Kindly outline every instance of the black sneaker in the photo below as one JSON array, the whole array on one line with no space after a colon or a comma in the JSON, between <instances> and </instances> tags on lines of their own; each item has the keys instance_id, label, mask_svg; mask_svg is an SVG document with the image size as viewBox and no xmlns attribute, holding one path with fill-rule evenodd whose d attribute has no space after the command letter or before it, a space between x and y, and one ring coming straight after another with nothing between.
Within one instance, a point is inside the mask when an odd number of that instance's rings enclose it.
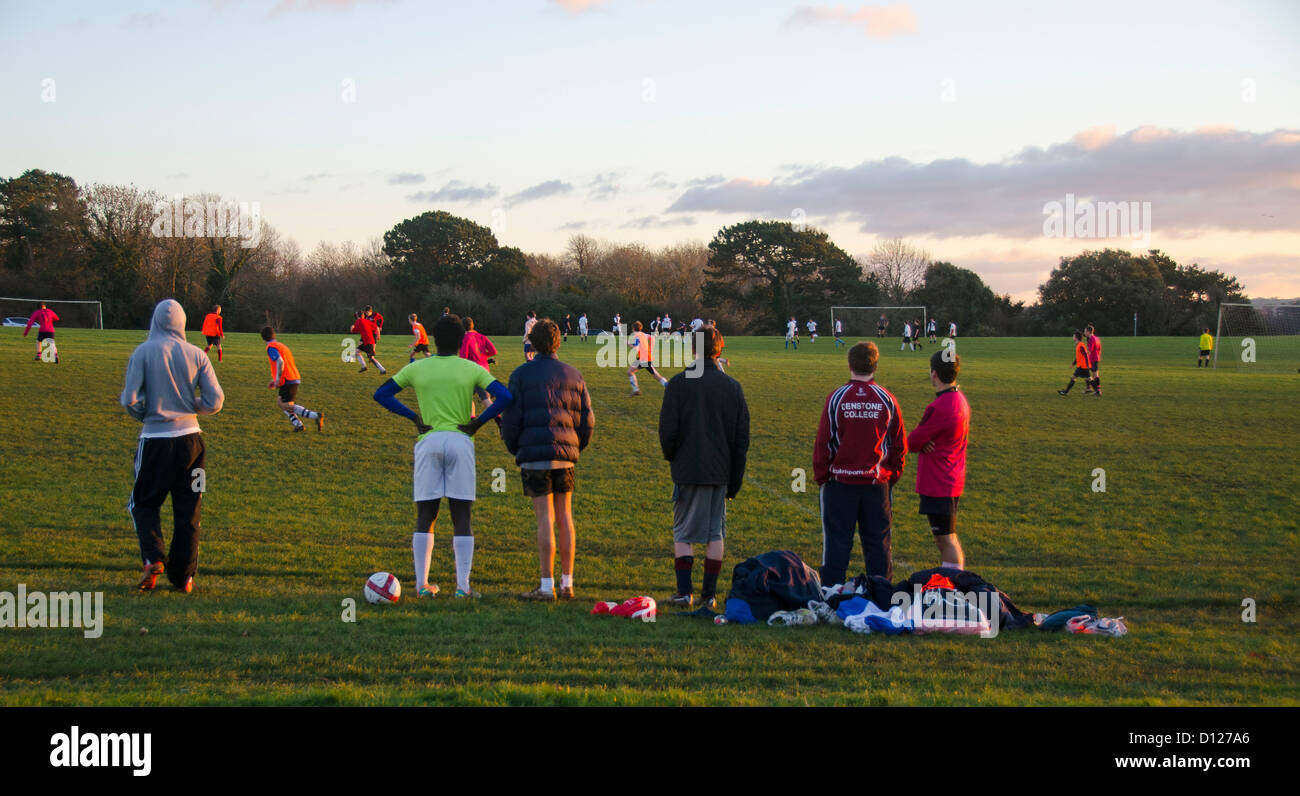
<instances>
[{"instance_id":1,"label":"black sneaker","mask_svg":"<svg viewBox=\"0 0 1300 796\"><path fill-rule=\"evenodd\" d=\"M717 605L716 597L712 596L702 597L697 604L702 609L715 609Z\"/></svg>"},{"instance_id":2,"label":"black sneaker","mask_svg":"<svg viewBox=\"0 0 1300 796\"><path fill-rule=\"evenodd\" d=\"M1062 396L1066 396L1068 395L1067 391L1063 390L1057 390L1058 394Z\"/></svg>"}]
</instances>

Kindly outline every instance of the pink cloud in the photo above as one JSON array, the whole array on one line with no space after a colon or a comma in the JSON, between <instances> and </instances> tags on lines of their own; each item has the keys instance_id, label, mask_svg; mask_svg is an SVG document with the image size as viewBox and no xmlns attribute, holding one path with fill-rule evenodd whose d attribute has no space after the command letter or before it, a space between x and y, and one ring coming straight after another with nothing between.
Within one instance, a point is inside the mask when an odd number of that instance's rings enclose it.
<instances>
[{"instance_id":1,"label":"pink cloud","mask_svg":"<svg viewBox=\"0 0 1300 796\"><path fill-rule=\"evenodd\" d=\"M887 39L897 35L915 33L917 28L916 16L908 5L878 6L863 6L854 12L842 4L833 7L817 6L798 6L784 24L789 28L803 28L818 25L842 24L860 27L869 38Z\"/></svg>"},{"instance_id":2,"label":"pink cloud","mask_svg":"<svg viewBox=\"0 0 1300 796\"><path fill-rule=\"evenodd\" d=\"M603 4L606 0L551 0L552 3L560 7L570 14L579 14L593 9Z\"/></svg>"}]
</instances>

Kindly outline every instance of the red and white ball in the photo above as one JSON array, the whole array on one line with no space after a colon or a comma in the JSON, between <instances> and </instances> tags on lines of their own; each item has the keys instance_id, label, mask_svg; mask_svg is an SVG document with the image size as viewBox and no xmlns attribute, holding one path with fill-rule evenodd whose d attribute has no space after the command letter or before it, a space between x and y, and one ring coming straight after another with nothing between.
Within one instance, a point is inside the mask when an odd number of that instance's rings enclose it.
<instances>
[{"instance_id":1,"label":"red and white ball","mask_svg":"<svg viewBox=\"0 0 1300 796\"><path fill-rule=\"evenodd\" d=\"M364 596L371 604L389 604L399 602L401 589L398 579L389 572L378 572L369 577L364 588Z\"/></svg>"}]
</instances>

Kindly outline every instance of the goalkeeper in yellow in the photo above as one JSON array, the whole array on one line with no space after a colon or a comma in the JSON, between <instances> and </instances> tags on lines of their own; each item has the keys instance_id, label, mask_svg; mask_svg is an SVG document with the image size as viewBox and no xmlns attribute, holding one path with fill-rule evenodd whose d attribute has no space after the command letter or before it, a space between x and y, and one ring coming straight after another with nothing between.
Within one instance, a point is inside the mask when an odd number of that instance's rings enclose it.
<instances>
[{"instance_id":1,"label":"goalkeeper in yellow","mask_svg":"<svg viewBox=\"0 0 1300 796\"><path fill-rule=\"evenodd\" d=\"M1199 339L1199 354L1197 362L1197 367L1210 367L1210 357L1213 350L1214 340L1207 327L1203 329Z\"/></svg>"}]
</instances>

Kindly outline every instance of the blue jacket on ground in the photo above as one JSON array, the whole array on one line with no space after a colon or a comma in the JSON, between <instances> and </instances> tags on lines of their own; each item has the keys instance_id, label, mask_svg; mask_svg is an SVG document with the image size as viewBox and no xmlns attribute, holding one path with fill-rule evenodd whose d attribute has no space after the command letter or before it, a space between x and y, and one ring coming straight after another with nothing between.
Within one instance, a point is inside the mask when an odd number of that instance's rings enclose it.
<instances>
[{"instance_id":1,"label":"blue jacket on ground","mask_svg":"<svg viewBox=\"0 0 1300 796\"><path fill-rule=\"evenodd\" d=\"M508 388L514 400L502 415L502 436L508 450L515 455L517 464L546 461L578 461L580 451L588 445L594 429L594 417L589 394L581 373L574 367L558 360L555 355L539 355L519 366L510 374Z\"/></svg>"}]
</instances>

